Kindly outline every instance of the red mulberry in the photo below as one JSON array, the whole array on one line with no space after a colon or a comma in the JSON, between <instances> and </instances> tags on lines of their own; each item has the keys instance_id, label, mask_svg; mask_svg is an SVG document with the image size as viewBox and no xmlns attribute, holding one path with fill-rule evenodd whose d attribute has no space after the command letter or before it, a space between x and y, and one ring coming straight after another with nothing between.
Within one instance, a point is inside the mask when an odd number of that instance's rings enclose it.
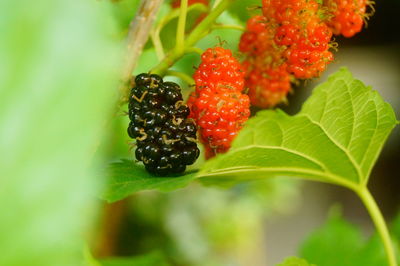
<instances>
[{"instance_id":1,"label":"red mulberry","mask_svg":"<svg viewBox=\"0 0 400 266\"><path fill-rule=\"evenodd\" d=\"M202 61L195 73L194 77L196 84L196 91L192 93L188 100L188 104L191 109L191 117L194 118L199 128L202 143L205 145L207 158L213 156L217 153L222 153L228 150L232 141L247 120L250 114L249 107L249 99L247 95L241 93L244 85L244 73L238 61L232 55L231 51L220 47L207 49L202 56Z\"/></svg>"}]
</instances>

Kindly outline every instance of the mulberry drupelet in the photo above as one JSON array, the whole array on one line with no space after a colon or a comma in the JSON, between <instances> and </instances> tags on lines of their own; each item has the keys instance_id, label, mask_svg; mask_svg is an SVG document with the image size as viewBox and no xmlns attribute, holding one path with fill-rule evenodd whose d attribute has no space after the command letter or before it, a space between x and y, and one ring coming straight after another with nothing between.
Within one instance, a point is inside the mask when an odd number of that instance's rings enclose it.
<instances>
[{"instance_id":1,"label":"mulberry drupelet","mask_svg":"<svg viewBox=\"0 0 400 266\"><path fill-rule=\"evenodd\" d=\"M136 139L136 143L137 147L135 151L136 159L143 162L147 171L156 175L162 176L184 172L187 165L193 164L198 157L200 152L197 146L196 139L197 128L192 119L188 118L190 111L188 107L183 103L180 88L178 84L171 82L165 82L157 75L144 73L137 76L135 80L135 85L131 91L129 101L129 117L131 121L128 128L128 133L130 137Z\"/></svg>"}]
</instances>

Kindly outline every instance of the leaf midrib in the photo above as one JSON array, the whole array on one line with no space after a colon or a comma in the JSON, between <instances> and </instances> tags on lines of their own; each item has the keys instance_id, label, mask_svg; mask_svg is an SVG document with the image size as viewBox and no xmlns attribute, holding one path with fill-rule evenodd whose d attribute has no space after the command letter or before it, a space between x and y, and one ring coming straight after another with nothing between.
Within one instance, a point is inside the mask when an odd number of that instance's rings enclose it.
<instances>
[{"instance_id":1,"label":"leaf midrib","mask_svg":"<svg viewBox=\"0 0 400 266\"><path fill-rule=\"evenodd\" d=\"M327 172L331 172L327 169L326 165L321 162L317 159L305 154L295 150L282 146L271 146L267 145L251 144L253 145L248 145L244 147L237 148L233 150L230 151L230 153L234 153L254 148L269 149L281 150L300 156L309 161L317 165Z\"/></svg>"},{"instance_id":2,"label":"leaf midrib","mask_svg":"<svg viewBox=\"0 0 400 266\"><path fill-rule=\"evenodd\" d=\"M308 160L321 167L324 171L313 170L308 168L296 167L261 167L252 165L244 166L231 167L225 168L218 170L211 170L204 174L201 172L196 176L201 177L205 177L212 176L225 175L233 173L246 172L251 172L253 171L258 172L262 171L267 172L286 172L293 173L294 176L299 173L313 176L317 176L321 178L325 178L329 180L333 183L343 185L352 188L356 187L357 183L353 181L349 180L344 177L334 174L328 170L326 166L321 162L317 159L297 151L284 147L253 144L243 147L234 149L229 152L231 154L254 148L269 149L283 150L290 153L300 156L305 159ZM314 178L309 178L312 180Z\"/></svg>"},{"instance_id":3,"label":"leaf midrib","mask_svg":"<svg viewBox=\"0 0 400 266\"><path fill-rule=\"evenodd\" d=\"M284 173L288 173L293 174L293 177L295 177L317 181L322 181L326 180L331 183L344 186L354 190L358 187L358 184L354 182L342 177L329 172L325 172L298 167L262 167L249 165L247 166L233 167L225 168L221 170L214 170L204 174L201 171L197 176L201 178L206 177L210 177L223 176L231 174L236 174L242 172L247 172L245 173L254 172L267 172ZM299 173L307 175L309 177L298 176ZM312 178L312 176L318 177L320 178Z\"/></svg>"}]
</instances>

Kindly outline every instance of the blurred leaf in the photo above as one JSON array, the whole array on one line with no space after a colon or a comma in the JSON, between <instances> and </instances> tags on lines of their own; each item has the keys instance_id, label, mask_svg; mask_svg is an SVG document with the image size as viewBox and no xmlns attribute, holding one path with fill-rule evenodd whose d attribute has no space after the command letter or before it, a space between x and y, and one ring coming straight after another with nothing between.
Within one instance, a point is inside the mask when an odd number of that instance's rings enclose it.
<instances>
[{"instance_id":1,"label":"blurred leaf","mask_svg":"<svg viewBox=\"0 0 400 266\"><path fill-rule=\"evenodd\" d=\"M311 264L310 264L305 260L300 258L294 257L288 257L290 258L286 258L283 263L278 264L275 266L315 266L317 265Z\"/></svg>"},{"instance_id":2,"label":"blurred leaf","mask_svg":"<svg viewBox=\"0 0 400 266\"><path fill-rule=\"evenodd\" d=\"M300 255L309 261L315 263L319 266L358 266L362 265L375 266L383 266L388 264L381 240L377 234L375 234L367 240L363 238L359 228L344 220L339 212L332 213L324 226L311 234L303 243L300 250Z\"/></svg>"},{"instance_id":3,"label":"blurred leaf","mask_svg":"<svg viewBox=\"0 0 400 266\"><path fill-rule=\"evenodd\" d=\"M107 186L101 197L109 202L114 202L122 199L133 193L143 190L147 190L154 189L162 191L170 191L187 186L195 177L195 172L190 172L183 176L159 177L154 176L147 172L144 167L128 160L124 160L120 162L111 164L108 169L109 177Z\"/></svg>"},{"instance_id":4,"label":"blurred leaf","mask_svg":"<svg viewBox=\"0 0 400 266\"><path fill-rule=\"evenodd\" d=\"M2 35L0 46L0 147L2 154L0 158L0 249L0 265L15 266L37 265L44 266L79 265L82 260L82 237L96 209L91 195L97 193L101 180L95 174L97 163L93 158L98 144L102 139L105 121L110 117L116 86L117 75L119 67L116 63L119 58L116 45L108 40L114 27L108 13L95 2L74 0L45 0L32 2L26 1L0 1L0 31Z\"/></svg>"},{"instance_id":5,"label":"blurred leaf","mask_svg":"<svg viewBox=\"0 0 400 266\"><path fill-rule=\"evenodd\" d=\"M124 258L125 257L108 258L101 261L101 265L104 266L156 266L154 265L161 266L167 266L169 265L166 261L165 257L159 252L153 252L145 255L132 257L128 257Z\"/></svg>"},{"instance_id":6,"label":"blurred leaf","mask_svg":"<svg viewBox=\"0 0 400 266\"><path fill-rule=\"evenodd\" d=\"M372 90L353 78L351 74L347 69L343 68L315 89L311 97L305 102L301 111L296 116L290 116L281 111L272 111L268 110L259 112L256 117L250 119L234 141L229 152L206 162L199 173L198 177L216 179L223 178L233 178L239 180L253 179L278 176L300 177L343 185L356 185L366 181L388 135L396 124L394 112L390 105L384 102L377 92Z\"/></svg>"},{"instance_id":7,"label":"blurred leaf","mask_svg":"<svg viewBox=\"0 0 400 266\"><path fill-rule=\"evenodd\" d=\"M361 233L358 228L344 220L338 211L330 216L325 225L320 229L312 233L302 245L300 255L305 258L314 263L316 263L320 266L335 265L349 265L350 261L354 254L362 248L364 240Z\"/></svg>"}]
</instances>

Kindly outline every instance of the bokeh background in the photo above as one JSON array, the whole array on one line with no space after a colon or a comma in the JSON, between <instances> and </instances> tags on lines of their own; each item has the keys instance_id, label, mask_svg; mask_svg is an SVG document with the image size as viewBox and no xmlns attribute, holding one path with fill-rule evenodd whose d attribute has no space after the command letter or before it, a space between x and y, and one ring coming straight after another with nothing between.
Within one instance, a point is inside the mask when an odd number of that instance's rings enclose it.
<instances>
[{"instance_id":1,"label":"bokeh background","mask_svg":"<svg viewBox=\"0 0 400 266\"><path fill-rule=\"evenodd\" d=\"M5 35L0 42L0 149L0 249L0 265L79 265L83 245L85 252L106 260L105 265L122 265L106 261L108 257L136 256L155 251L174 265L274 265L288 256L299 254L299 248L309 235L324 224L333 205L340 206L344 217L360 228L365 237L372 234L373 226L364 207L354 194L344 189L324 184L281 179L251 182L226 189L215 187L205 187L195 183L184 189L169 193L145 191L113 204L107 204L96 197L105 179L101 171L108 163L132 156L126 131L127 117L122 115L125 106L116 115L113 108L117 95L116 91L123 44L129 24L138 6L139 0L98 1L88 3L76 0L37 1L34 6L28 1L6 1L0 3L0 34ZM298 84L289 98L288 104L278 106L290 114L296 114L315 86L340 67L347 66L355 77L377 90L394 108L396 115L400 118L400 41L399 28L400 0L386 0L375 3L376 12L362 32L350 39L338 37L339 49L335 54L336 60L319 79ZM373 171L370 187L386 218L390 221L398 214L400 205L400 129L398 126L391 135ZM259 12L257 0L237 1L230 10L222 15L218 22L229 24L242 24L252 14ZM203 49L218 45L222 40L225 47L236 50L241 31L229 30L216 30L197 45ZM146 46L135 73L147 72L158 60L150 40ZM187 55L175 65L174 69L191 75L199 61L198 55ZM166 49L173 47L176 22L172 21L162 32L162 40ZM169 1L165 1L157 19L170 12ZM179 83L189 92L190 86L173 77L165 78Z\"/></svg>"}]
</instances>

